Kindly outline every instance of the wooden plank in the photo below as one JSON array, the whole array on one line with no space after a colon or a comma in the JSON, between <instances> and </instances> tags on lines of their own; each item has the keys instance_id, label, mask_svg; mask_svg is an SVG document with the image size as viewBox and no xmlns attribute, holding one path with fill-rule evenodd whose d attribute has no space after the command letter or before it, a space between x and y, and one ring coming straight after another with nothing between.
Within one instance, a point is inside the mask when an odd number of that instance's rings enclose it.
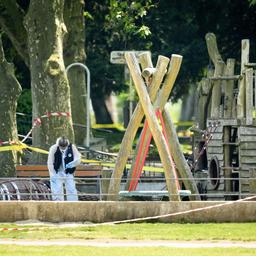
<instances>
[{"instance_id":1,"label":"wooden plank","mask_svg":"<svg viewBox=\"0 0 256 256\"><path fill-rule=\"evenodd\" d=\"M255 164L253 163L242 163L240 164L241 168L240 167L241 170L239 171L249 171L249 169L255 167Z\"/></svg>"},{"instance_id":2,"label":"wooden plank","mask_svg":"<svg viewBox=\"0 0 256 256\"><path fill-rule=\"evenodd\" d=\"M210 161L212 157L216 156L217 157L219 161L219 165L221 166L225 166L223 165L223 161L224 159L223 154L213 154L209 153L208 156L208 164L209 162Z\"/></svg>"},{"instance_id":3,"label":"wooden plank","mask_svg":"<svg viewBox=\"0 0 256 256\"><path fill-rule=\"evenodd\" d=\"M224 98L225 100L224 105L225 103L224 112L224 118L231 118L232 116L232 111L233 97L234 81L231 80L226 82L226 87L224 91L225 96ZM235 63L235 59L228 59L225 71L225 75L230 76L232 76L234 73Z\"/></svg>"},{"instance_id":4,"label":"wooden plank","mask_svg":"<svg viewBox=\"0 0 256 256\"><path fill-rule=\"evenodd\" d=\"M256 147L255 143L253 142L246 142L244 141L239 144L241 144L239 148L241 153L242 150L254 150Z\"/></svg>"},{"instance_id":5,"label":"wooden plank","mask_svg":"<svg viewBox=\"0 0 256 256\"><path fill-rule=\"evenodd\" d=\"M248 156L249 157L245 156L240 156L240 164L256 164L256 157L252 157Z\"/></svg>"},{"instance_id":6,"label":"wooden plank","mask_svg":"<svg viewBox=\"0 0 256 256\"><path fill-rule=\"evenodd\" d=\"M209 161L211 157L212 158L214 156L218 157L218 160L222 159L220 160L222 160L223 153L221 152L216 153L212 153L207 150L207 154L208 156L207 157Z\"/></svg>"},{"instance_id":7,"label":"wooden plank","mask_svg":"<svg viewBox=\"0 0 256 256\"><path fill-rule=\"evenodd\" d=\"M223 147L210 147L208 146L207 150L208 154L214 154L223 153Z\"/></svg>"},{"instance_id":8,"label":"wooden plank","mask_svg":"<svg viewBox=\"0 0 256 256\"><path fill-rule=\"evenodd\" d=\"M243 189L243 193L245 191L249 192L250 190L249 180L248 182L245 182L241 180L241 188Z\"/></svg>"},{"instance_id":9,"label":"wooden plank","mask_svg":"<svg viewBox=\"0 0 256 256\"><path fill-rule=\"evenodd\" d=\"M187 190L190 190L193 195L190 198L190 200L199 200L200 202L200 198L196 183L193 178L190 167L189 166L185 158L178 140L178 135L177 137L176 129L172 121L168 108L165 106L163 113L163 119L165 124L167 140L168 141L172 143L168 143L169 149L174 161L176 165L177 171L180 177L184 179L183 182L184 185Z\"/></svg>"},{"instance_id":10,"label":"wooden plank","mask_svg":"<svg viewBox=\"0 0 256 256\"><path fill-rule=\"evenodd\" d=\"M249 150L241 150L240 148L240 156L245 156L256 157L256 148Z\"/></svg>"},{"instance_id":11,"label":"wooden plank","mask_svg":"<svg viewBox=\"0 0 256 256\"><path fill-rule=\"evenodd\" d=\"M240 180L241 186L246 187L250 188L249 187L249 180ZM249 189L248 190L249 192Z\"/></svg>"},{"instance_id":12,"label":"wooden plank","mask_svg":"<svg viewBox=\"0 0 256 256\"><path fill-rule=\"evenodd\" d=\"M222 145L224 146L228 145L229 146L238 146L241 144L238 142L223 142Z\"/></svg>"},{"instance_id":13,"label":"wooden plank","mask_svg":"<svg viewBox=\"0 0 256 256\"><path fill-rule=\"evenodd\" d=\"M126 51L111 51L110 56L110 62L113 64L126 64L124 56ZM149 55L151 58L151 52L149 51L133 51L137 59L140 61L140 58L139 58L141 54Z\"/></svg>"},{"instance_id":14,"label":"wooden plank","mask_svg":"<svg viewBox=\"0 0 256 256\"><path fill-rule=\"evenodd\" d=\"M232 81L241 79L241 76L239 75L233 75L231 76L225 76L213 77L209 77L209 79L214 81L217 80Z\"/></svg>"},{"instance_id":15,"label":"wooden plank","mask_svg":"<svg viewBox=\"0 0 256 256\"><path fill-rule=\"evenodd\" d=\"M212 96L211 99L211 118L218 118L222 117L221 108L221 81L219 80L217 80L213 82ZM224 65L225 65L223 61L218 61L216 66L215 67L214 77L222 75L224 70Z\"/></svg>"},{"instance_id":16,"label":"wooden plank","mask_svg":"<svg viewBox=\"0 0 256 256\"><path fill-rule=\"evenodd\" d=\"M17 171L48 171L48 169L47 165L17 165L16 168ZM76 168L76 170L87 171L89 170L100 171L102 170L102 166L98 165L78 165Z\"/></svg>"},{"instance_id":17,"label":"wooden plank","mask_svg":"<svg viewBox=\"0 0 256 256\"><path fill-rule=\"evenodd\" d=\"M212 85L209 79L205 78L203 78L200 83L198 87L198 99L197 112L196 110L197 115L196 119L198 123L198 128L202 130L205 130L206 128L206 121L205 119L207 115L209 108L209 104L210 90L212 86Z\"/></svg>"},{"instance_id":18,"label":"wooden plank","mask_svg":"<svg viewBox=\"0 0 256 256\"><path fill-rule=\"evenodd\" d=\"M240 172L239 170L239 175L240 177L244 177L248 176L251 168L252 167L248 166L245 165L246 168L241 168Z\"/></svg>"},{"instance_id":19,"label":"wooden plank","mask_svg":"<svg viewBox=\"0 0 256 256\"><path fill-rule=\"evenodd\" d=\"M213 133L212 136L211 141L216 140L222 140L223 138L223 133Z\"/></svg>"},{"instance_id":20,"label":"wooden plank","mask_svg":"<svg viewBox=\"0 0 256 256\"><path fill-rule=\"evenodd\" d=\"M250 174L249 170L244 171L246 170L242 170L238 173L240 173L240 178L250 178Z\"/></svg>"},{"instance_id":21,"label":"wooden plank","mask_svg":"<svg viewBox=\"0 0 256 256\"><path fill-rule=\"evenodd\" d=\"M256 67L256 63L247 63L246 62L245 67Z\"/></svg>"},{"instance_id":22,"label":"wooden plank","mask_svg":"<svg viewBox=\"0 0 256 256\"><path fill-rule=\"evenodd\" d=\"M223 61L218 49L216 37L214 33L207 33L205 37L207 48L209 56L216 67L218 61Z\"/></svg>"},{"instance_id":23,"label":"wooden plank","mask_svg":"<svg viewBox=\"0 0 256 256\"><path fill-rule=\"evenodd\" d=\"M244 117L245 115L245 82L244 75L243 77L239 82L239 91L237 101L237 117L240 119ZM246 67L245 66L248 62L249 64L249 55L250 41L247 39L241 41L241 67L240 74L243 75Z\"/></svg>"},{"instance_id":24,"label":"wooden plank","mask_svg":"<svg viewBox=\"0 0 256 256\"><path fill-rule=\"evenodd\" d=\"M20 171L25 170L29 170L27 171L34 170L39 170L37 171L45 170L43 171L47 170L48 171L47 165L17 165L16 168L16 170L19 170L17 171L22 170Z\"/></svg>"},{"instance_id":25,"label":"wooden plank","mask_svg":"<svg viewBox=\"0 0 256 256\"><path fill-rule=\"evenodd\" d=\"M253 92L254 96L253 101L254 99L254 104L252 112L253 118L253 124L255 127L256 115L256 72L254 69L253 74Z\"/></svg>"},{"instance_id":26,"label":"wooden plank","mask_svg":"<svg viewBox=\"0 0 256 256\"><path fill-rule=\"evenodd\" d=\"M211 119L207 119L207 131L210 132L217 132L221 133L223 128L222 129L223 125L222 127L222 120L224 119L218 120L218 122L216 122L216 120Z\"/></svg>"},{"instance_id":27,"label":"wooden plank","mask_svg":"<svg viewBox=\"0 0 256 256\"><path fill-rule=\"evenodd\" d=\"M238 128L238 134L239 136L248 135L256 135L256 127L241 126L239 127Z\"/></svg>"},{"instance_id":28,"label":"wooden plank","mask_svg":"<svg viewBox=\"0 0 256 256\"><path fill-rule=\"evenodd\" d=\"M226 118L228 119L223 119L221 120L221 124L224 126L237 126L238 124L238 123L237 119L232 119Z\"/></svg>"},{"instance_id":29,"label":"wooden plank","mask_svg":"<svg viewBox=\"0 0 256 256\"><path fill-rule=\"evenodd\" d=\"M249 189L250 193L256 193L256 170L255 168L251 168L250 171L250 177L253 178L249 180Z\"/></svg>"},{"instance_id":30,"label":"wooden plank","mask_svg":"<svg viewBox=\"0 0 256 256\"><path fill-rule=\"evenodd\" d=\"M208 147L220 147L221 144L222 146L223 141L221 140L213 140L215 141L210 141L208 145Z\"/></svg>"},{"instance_id":31,"label":"wooden plank","mask_svg":"<svg viewBox=\"0 0 256 256\"><path fill-rule=\"evenodd\" d=\"M16 168L16 173L17 177L49 177L49 173L48 170L47 165L17 165ZM89 165L78 165L75 172L75 177L88 177L97 176L101 175L102 170L102 166L94 165L95 166Z\"/></svg>"},{"instance_id":32,"label":"wooden plank","mask_svg":"<svg viewBox=\"0 0 256 256\"><path fill-rule=\"evenodd\" d=\"M253 69L251 68L249 69L247 69L245 73L245 104L246 120L246 124L248 125L252 125L253 123L253 86Z\"/></svg>"},{"instance_id":33,"label":"wooden plank","mask_svg":"<svg viewBox=\"0 0 256 256\"><path fill-rule=\"evenodd\" d=\"M240 139L240 143L247 142L251 142L255 143L256 141L256 136L246 135L248 136L242 136L241 134Z\"/></svg>"},{"instance_id":34,"label":"wooden plank","mask_svg":"<svg viewBox=\"0 0 256 256\"><path fill-rule=\"evenodd\" d=\"M19 177L49 177L49 173L48 171L40 170L19 170L21 171L16 171L16 176ZM84 171L78 170L76 171L75 172L75 177L96 177L101 175L101 171L93 170L94 171L86 170L82 170Z\"/></svg>"}]
</instances>

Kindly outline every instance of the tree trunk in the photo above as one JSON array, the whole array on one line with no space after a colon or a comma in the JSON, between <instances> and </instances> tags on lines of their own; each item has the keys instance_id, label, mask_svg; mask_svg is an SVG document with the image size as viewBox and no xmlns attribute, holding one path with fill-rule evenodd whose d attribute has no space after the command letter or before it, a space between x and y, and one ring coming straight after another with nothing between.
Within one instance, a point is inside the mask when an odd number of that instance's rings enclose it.
<instances>
[{"instance_id":1,"label":"tree trunk","mask_svg":"<svg viewBox=\"0 0 256 256\"><path fill-rule=\"evenodd\" d=\"M98 124L109 124L113 123L112 119L109 113L105 103L105 99L100 97L96 97L92 99L92 103L95 115L97 125Z\"/></svg>"},{"instance_id":2,"label":"tree trunk","mask_svg":"<svg viewBox=\"0 0 256 256\"><path fill-rule=\"evenodd\" d=\"M27 45L27 34L24 25L23 26L24 13L23 11L16 2L16 0L1 0L0 3L0 13L1 11L0 19L0 23L3 30L7 35L8 36L17 52L21 57L27 66L29 65L29 59Z\"/></svg>"},{"instance_id":3,"label":"tree trunk","mask_svg":"<svg viewBox=\"0 0 256 256\"><path fill-rule=\"evenodd\" d=\"M0 107L1 105L0 118L1 125L0 128L0 139L3 141L18 141L17 127L16 122L16 114L17 100L22 90L20 85L16 78L14 73L14 69L13 65L7 62L4 55L1 37L0 39L0 80L1 100ZM1 152L0 157L0 167L1 165L0 174L1 177L5 176L6 177L15 176L15 165L18 161L17 152L15 151L8 151L4 152Z\"/></svg>"},{"instance_id":4,"label":"tree trunk","mask_svg":"<svg viewBox=\"0 0 256 256\"><path fill-rule=\"evenodd\" d=\"M77 62L85 64L85 59L86 57L84 48L85 46L85 39L84 10L84 0L66 0L64 7L64 18L68 33L67 34L64 41L64 59L66 67L72 63ZM75 140L76 144L83 145L86 137L86 131L84 127L87 123L86 118L86 92L85 71L81 66L76 66L71 68L68 72L68 76L71 94L71 99L72 119L74 123Z\"/></svg>"},{"instance_id":5,"label":"tree trunk","mask_svg":"<svg viewBox=\"0 0 256 256\"><path fill-rule=\"evenodd\" d=\"M194 119L195 115L195 108L197 103L195 97L196 99L196 92L195 88L192 92L187 95L186 96L182 101L182 105L180 118L179 121L189 121Z\"/></svg>"},{"instance_id":6,"label":"tree trunk","mask_svg":"<svg viewBox=\"0 0 256 256\"><path fill-rule=\"evenodd\" d=\"M28 46L30 59L31 85L33 109L33 118L37 118L49 112L71 112L70 95L70 89L66 75L63 57L63 37L66 31L63 16L64 0L39 0L30 2L29 10L25 18L25 24L28 35ZM42 124L33 130L33 145L48 149L51 144L55 143L56 138L62 135L67 136L73 143L74 137L71 119L66 117L51 117L42 119ZM33 161L41 162L45 162L45 156L38 155L33 158Z\"/></svg>"}]
</instances>

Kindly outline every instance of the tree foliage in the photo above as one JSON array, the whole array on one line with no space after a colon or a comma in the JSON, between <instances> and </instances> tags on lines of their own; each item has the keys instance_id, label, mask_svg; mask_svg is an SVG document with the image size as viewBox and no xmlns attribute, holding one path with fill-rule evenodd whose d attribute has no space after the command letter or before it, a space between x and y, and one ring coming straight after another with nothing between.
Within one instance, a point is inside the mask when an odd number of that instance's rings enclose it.
<instances>
[{"instance_id":1,"label":"tree foliage","mask_svg":"<svg viewBox=\"0 0 256 256\"><path fill-rule=\"evenodd\" d=\"M241 40L245 38L251 39L252 48L254 46L256 22L256 7L249 3L254 4L255 0L247 1L235 1L229 0L225 1L217 0L213 1L199 0L181 0L141 1L98 1L89 1L85 8L90 14L91 19L86 19L86 45L88 57L87 61L93 70L93 86L95 89L94 94L108 94L112 91L119 91L126 88L123 83L123 74L122 67L114 66L109 63L109 55L112 50L142 50L147 49L152 51L154 61L159 54L169 56L173 53L184 55L183 61L180 73L171 98L177 99L189 92L189 88L204 75L205 68L210 64L204 37L208 32L212 32L216 34L221 53L224 59L228 57L235 57L239 65Z\"/></svg>"},{"instance_id":2,"label":"tree foliage","mask_svg":"<svg viewBox=\"0 0 256 256\"><path fill-rule=\"evenodd\" d=\"M139 2L133 1L115 1L117 0L105 1L99 0L97 1L90 1L85 5L86 39L87 62L92 72L92 96L97 97L100 95L108 95L113 91L119 92L125 89L125 85L123 79L123 66L121 66L110 64L110 53L114 50L136 50L147 49L151 46L146 39L149 34L150 36L150 30L144 22L144 18L152 7L151 0L144 0Z\"/></svg>"},{"instance_id":3,"label":"tree foliage","mask_svg":"<svg viewBox=\"0 0 256 256\"><path fill-rule=\"evenodd\" d=\"M152 10L151 14L147 17L152 34L152 46L151 51L155 54L162 54L167 56L171 53L175 53L183 55L183 65L173 92L172 97L177 99L188 92L190 85L199 80L204 73L205 68L210 64L205 41L205 37L206 33L211 32L215 33L217 38L220 51L224 59L228 58L236 58L239 65L241 48L241 40L245 38L249 38L253 44L255 40L256 16L256 8L249 5L248 1L233 1L229 0L225 1L217 0L213 1L197 0L190 1L186 0L181 1L177 0L169 1L165 0L159 2L156 8Z\"/></svg>"},{"instance_id":4,"label":"tree foliage","mask_svg":"<svg viewBox=\"0 0 256 256\"><path fill-rule=\"evenodd\" d=\"M110 53L114 50L151 50L154 62L159 54L169 56L174 53L183 55L183 64L172 94L172 99L177 99L188 93L190 87L204 75L205 68L210 64L204 37L206 33L211 32L215 33L218 41L219 49L224 59L228 57L236 58L239 65L241 40L245 38L251 39L251 48L255 47L256 13L255 0L244 1L220 0L211 1L201 0L171 0L151 1L153 0L131 1L103 0L85 1L85 10L84 14L86 27L86 34L85 49L87 56L86 62L91 72L92 100L97 99L101 101L113 91L118 93L128 89L124 82L123 65L114 65L110 63ZM25 65L15 54L7 40L2 41L10 53L5 56L15 56L13 59L19 79L23 87L28 87L29 73ZM29 0L16 0L23 12L27 11ZM254 58L253 50L250 57Z\"/></svg>"}]
</instances>

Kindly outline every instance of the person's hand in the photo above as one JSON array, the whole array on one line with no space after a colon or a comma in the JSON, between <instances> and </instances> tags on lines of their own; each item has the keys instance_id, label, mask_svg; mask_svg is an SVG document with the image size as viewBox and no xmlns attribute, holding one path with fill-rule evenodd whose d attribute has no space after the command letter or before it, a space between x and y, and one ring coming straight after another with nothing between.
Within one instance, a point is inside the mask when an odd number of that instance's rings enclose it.
<instances>
[{"instance_id":1,"label":"person's hand","mask_svg":"<svg viewBox=\"0 0 256 256\"><path fill-rule=\"evenodd\" d=\"M66 165L66 169L70 168L74 168L75 166L74 162L73 161L67 164Z\"/></svg>"}]
</instances>

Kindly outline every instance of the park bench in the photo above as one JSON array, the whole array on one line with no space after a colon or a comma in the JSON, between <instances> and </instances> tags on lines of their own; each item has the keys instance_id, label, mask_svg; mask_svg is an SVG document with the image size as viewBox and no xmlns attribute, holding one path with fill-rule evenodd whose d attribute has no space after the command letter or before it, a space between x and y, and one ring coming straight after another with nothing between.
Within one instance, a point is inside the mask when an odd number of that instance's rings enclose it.
<instances>
[{"instance_id":1,"label":"park bench","mask_svg":"<svg viewBox=\"0 0 256 256\"><path fill-rule=\"evenodd\" d=\"M49 177L49 173L48 170L47 165L17 165L16 168L16 176L21 178L36 177ZM101 174L102 170L102 166L98 165L80 165L76 167L75 177L99 177Z\"/></svg>"},{"instance_id":2,"label":"park bench","mask_svg":"<svg viewBox=\"0 0 256 256\"><path fill-rule=\"evenodd\" d=\"M101 180L102 171L103 167L100 165L79 165L76 169L75 174L75 178L79 180L75 183L79 193L83 192L83 193L87 194L79 197L79 200L99 200L100 198L101 184L100 180ZM24 179L29 178L43 180L47 179L48 181L49 175L47 165L16 165L16 174L17 178L22 178Z\"/></svg>"}]
</instances>

